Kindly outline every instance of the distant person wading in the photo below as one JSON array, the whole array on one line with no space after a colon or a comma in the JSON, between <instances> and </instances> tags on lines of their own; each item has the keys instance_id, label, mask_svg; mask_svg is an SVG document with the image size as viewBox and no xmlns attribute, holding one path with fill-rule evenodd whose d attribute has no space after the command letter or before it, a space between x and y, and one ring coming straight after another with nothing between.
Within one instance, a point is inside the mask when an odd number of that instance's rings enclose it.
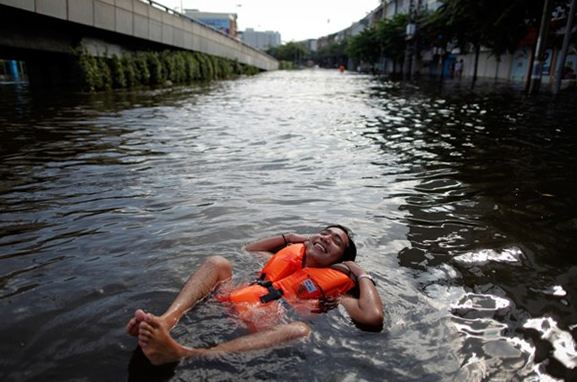
<instances>
[{"instance_id":1,"label":"distant person wading","mask_svg":"<svg viewBox=\"0 0 577 382\"><path fill-rule=\"evenodd\" d=\"M461 79L462 77L464 66L464 64L463 59L461 59L455 63L454 70L454 74L455 78Z\"/></svg>"}]
</instances>

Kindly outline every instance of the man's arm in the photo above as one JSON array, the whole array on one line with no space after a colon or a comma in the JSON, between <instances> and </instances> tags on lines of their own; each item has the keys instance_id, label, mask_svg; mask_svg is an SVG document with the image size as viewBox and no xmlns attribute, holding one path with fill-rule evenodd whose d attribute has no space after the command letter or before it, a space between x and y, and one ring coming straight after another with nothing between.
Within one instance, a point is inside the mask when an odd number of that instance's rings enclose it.
<instances>
[{"instance_id":1,"label":"man's arm","mask_svg":"<svg viewBox=\"0 0 577 382\"><path fill-rule=\"evenodd\" d=\"M374 284L370 279L362 277L359 280L358 277L366 273L362 268L352 261L342 263L347 265L350 269L353 277L357 282L359 290L359 298L348 295L341 296L341 303L345 308L351 318L361 329L371 331L378 331L382 330L384 317L382 301Z\"/></svg>"},{"instance_id":2,"label":"man's arm","mask_svg":"<svg viewBox=\"0 0 577 382\"><path fill-rule=\"evenodd\" d=\"M286 234L278 235L256 241L257 242L250 243L245 246L245 250L252 252L258 252L270 255L272 255L280 250L290 244L302 243L308 238L307 236L293 233L288 233Z\"/></svg>"}]
</instances>

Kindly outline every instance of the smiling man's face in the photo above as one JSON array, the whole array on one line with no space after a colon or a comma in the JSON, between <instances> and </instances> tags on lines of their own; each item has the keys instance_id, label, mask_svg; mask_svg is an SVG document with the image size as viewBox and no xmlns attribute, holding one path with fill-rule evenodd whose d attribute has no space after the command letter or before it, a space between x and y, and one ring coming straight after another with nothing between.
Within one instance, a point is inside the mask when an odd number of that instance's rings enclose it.
<instances>
[{"instance_id":1,"label":"smiling man's face","mask_svg":"<svg viewBox=\"0 0 577 382\"><path fill-rule=\"evenodd\" d=\"M349 244L349 239L346 233L341 229L337 227L329 227L317 234L311 235L309 240L305 241L306 254L305 261L305 266L318 268L327 267L338 262L344 253Z\"/></svg>"}]
</instances>

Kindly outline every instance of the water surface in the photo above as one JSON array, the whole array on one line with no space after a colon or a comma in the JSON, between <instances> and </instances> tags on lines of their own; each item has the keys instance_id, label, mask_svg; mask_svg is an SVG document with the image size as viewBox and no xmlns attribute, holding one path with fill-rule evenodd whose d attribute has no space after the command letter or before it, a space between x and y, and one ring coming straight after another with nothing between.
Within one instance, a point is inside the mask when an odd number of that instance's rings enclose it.
<instances>
[{"instance_id":1,"label":"water surface","mask_svg":"<svg viewBox=\"0 0 577 382\"><path fill-rule=\"evenodd\" d=\"M307 320L314 332L308 342L211 361L185 361L175 370L173 380L388 380L393 381L570 380L575 377L577 315L575 311L577 227L577 149L575 97L523 97L520 89L483 83L472 90L466 82L401 85L366 76L319 70L266 73L255 77L182 88L93 95L32 91L24 86L0 86L0 310L0 379L4 381L78 380L83 381L126 380L136 341L124 333L124 325L137 307L161 314L192 270L211 254L222 254L235 263L235 281L248 280L264 260L241 249L245 242L291 230L310 234L327 223L338 222L353 228L359 248L359 264L373 272L386 308L386 328L379 334L359 332L341 309ZM209 302L192 310L173 333L178 340L192 346L207 346L239 335L243 330L221 305Z\"/></svg>"}]
</instances>

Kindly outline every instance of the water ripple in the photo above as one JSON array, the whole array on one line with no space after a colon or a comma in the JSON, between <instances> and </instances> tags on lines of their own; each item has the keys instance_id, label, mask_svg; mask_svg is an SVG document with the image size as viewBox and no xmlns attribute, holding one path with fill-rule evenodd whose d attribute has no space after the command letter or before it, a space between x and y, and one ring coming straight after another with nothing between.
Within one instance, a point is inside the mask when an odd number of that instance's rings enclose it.
<instances>
[{"instance_id":1,"label":"water ripple","mask_svg":"<svg viewBox=\"0 0 577 382\"><path fill-rule=\"evenodd\" d=\"M66 93L48 94L25 88L0 86L0 127L0 290L2 379L116 380L123 379L134 343L121 329L136 307L161 314L190 272L211 254L223 254L232 260L239 272L234 280L248 280L263 261L239 249L249 240L289 231L311 232L328 222L341 222L355 230L360 264L373 272L386 307L386 330L377 334L358 332L341 309L306 321L314 329L310 341L261 353L186 364L176 370L176 379L369 380L465 380L571 380L575 371L576 289L576 196L577 140L573 97L526 99L515 88L479 83L474 90L458 82L401 84L338 71L308 70L262 74L254 77L188 87L91 95ZM220 304L200 304L187 315L174 334L182 341L193 346L216 343L244 332ZM335 377L335 363L347 372Z\"/></svg>"}]
</instances>

